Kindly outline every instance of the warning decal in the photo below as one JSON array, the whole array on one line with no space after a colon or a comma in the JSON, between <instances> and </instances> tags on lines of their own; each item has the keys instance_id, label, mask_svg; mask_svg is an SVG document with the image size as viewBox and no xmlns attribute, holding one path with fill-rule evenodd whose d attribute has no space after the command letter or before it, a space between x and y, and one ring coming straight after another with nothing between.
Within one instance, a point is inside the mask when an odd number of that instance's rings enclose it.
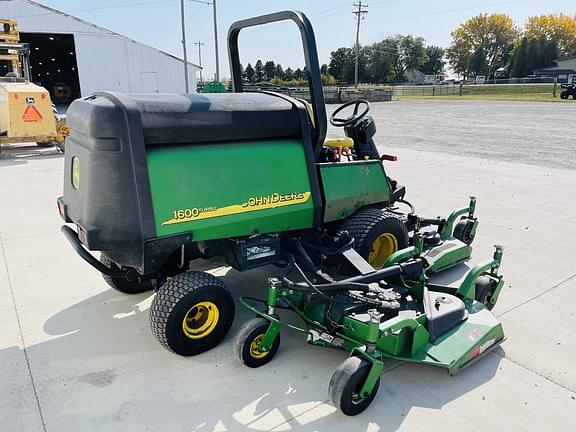
<instances>
[{"instance_id":1,"label":"warning decal","mask_svg":"<svg viewBox=\"0 0 576 432\"><path fill-rule=\"evenodd\" d=\"M35 105L27 105L23 115L23 120L26 122L38 122L42 120L43 118L41 114Z\"/></svg>"}]
</instances>

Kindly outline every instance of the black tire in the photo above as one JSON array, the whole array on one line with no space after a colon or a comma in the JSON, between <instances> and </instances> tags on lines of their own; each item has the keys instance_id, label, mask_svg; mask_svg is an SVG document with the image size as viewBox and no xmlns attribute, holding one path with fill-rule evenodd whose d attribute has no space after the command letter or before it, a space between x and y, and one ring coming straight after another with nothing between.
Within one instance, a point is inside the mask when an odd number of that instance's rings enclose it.
<instances>
[{"instance_id":1,"label":"black tire","mask_svg":"<svg viewBox=\"0 0 576 432\"><path fill-rule=\"evenodd\" d=\"M387 256L379 256L377 260L373 260L369 259L371 253L377 239L386 234L390 235L394 238L395 248L394 252L408 247L409 241L407 228L397 215L382 209L376 208L368 208L359 211L342 223L339 230L346 230L355 240L355 250L367 261L377 269L381 268Z\"/></svg>"},{"instance_id":2,"label":"black tire","mask_svg":"<svg viewBox=\"0 0 576 432\"><path fill-rule=\"evenodd\" d=\"M118 278L109 276L102 274L103 278L110 287L120 292L127 294L137 294L152 290L154 287L151 280L146 280L138 281L140 280L130 281L124 278ZM100 255L100 262L105 265L105 266L114 270L119 270L121 268L104 255Z\"/></svg>"},{"instance_id":3,"label":"black tire","mask_svg":"<svg viewBox=\"0 0 576 432\"><path fill-rule=\"evenodd\" d=\"M471 245L475 237L472 234L472 230L474 226L474 221L467 219L461 219L454 228L452 236L468 245Z\"/></svg>"},{"instance_id":4,"label":"black tire","mask_svg":"<svg viewBox=\"0 0 576 432\"><path fill-rule=\"evenodd\" d=\"M561 91L560 98L564 100L568 99L569 95L568 91L563 91L562 93Z\"/></svg>"},{"instance_id":5,"label":"black tire","mask_svg":"<svg viewBox=\"0 0 576 432\"><path fill-rule=\"evenodd\" d=\"M218 345L227 334L234 319L235 308L233 299L225 284L217 278L207 273L191 271L179 274L167 281L158 291L152 302L150 310L150 325L153 333L164 348L182 356L192 356L208 350Z\"/></svg>"},{"instance_id":6,"label":"black tire","mask_svg":"<svg viewBox=\"0 0 576 432\"><path fill-rule=\"evenodd\" d=\"M272 360L277 353L280 343L280 334L278 334L271 347L270 351L256 354L258 346L258 338L261 338L266 332L270 323L265 319L261 317L256 317L245 323L239 331L234 341L234 355L245 365L252 368L257 368L266 364Z\"/></svg>"},{"instance_id":7,"label":"black tire","mask_svg":"<svg viewBox=\"0 0 576 432\"><path fill-rule=\"evenodd\" d=\"M479 302L483 304L488 310L492 310L495 304L491 303L490 300L497 286L497 282L487 276L481 276L476 280L475 287L475 299Z\"/></svg>"},{"instance_id":8,"label":"black tire","mask_svg":"<svg viewBox=\"0 0 576 432\"><path fill-rule=\"evenodd\" d=\"M337 369L333 375L329 385L329 395L332 402L342 413L348 416L354 416L364 411L372 402L377 393L381 381L379 376L371 394L366 398L360 398L358 394L362 387L367 377L372 365L369 361L358 357L348 357Z\"/></svg>"}]
</instances>

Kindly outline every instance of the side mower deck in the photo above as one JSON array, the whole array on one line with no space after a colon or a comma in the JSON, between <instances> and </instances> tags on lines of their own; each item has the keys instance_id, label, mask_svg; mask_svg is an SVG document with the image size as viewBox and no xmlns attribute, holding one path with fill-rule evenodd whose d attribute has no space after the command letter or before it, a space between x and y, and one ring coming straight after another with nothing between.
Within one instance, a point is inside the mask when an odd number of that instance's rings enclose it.
<instances>
[{"instance_id":1,"label":"side mower deck","mask_svg":"<svg viewBox=\"0 0 576 432\"><path fill-rule=\"evenodd\" d=\"M459 286L434 285L425 277L429 266L423 252L422 235L416 231L415 245L398 253L408 258L362 275L339 280L312 282L318 272L302 271L298 265L298 253L287 267L283 277L270 280L265 310L255 307L253 300L241 298L241 303L260 317L246 323L238 335L235 346L236 354L243 363L251 367L259 367L271 360L278 348L280 328L285 325L277 313L277 307L288 308L303 320L305 327L288 326L305 333L309 344L348 351L350 356L336 372L330 385L330 392L333 403L346 415L356 415L369 406L377 391L385 358L443 367L453 376L504 341L503 327L490 311L496 302L504 282L498 271L502 258L502 248L497 245L493 259L471 269ZM294 282L287 277L293 273L299 274L300 282ZM344 373L352 368L359 375L349 376ZM357 381L352 388L347 381L353 379Z\"/></svg>"}]
</instances>

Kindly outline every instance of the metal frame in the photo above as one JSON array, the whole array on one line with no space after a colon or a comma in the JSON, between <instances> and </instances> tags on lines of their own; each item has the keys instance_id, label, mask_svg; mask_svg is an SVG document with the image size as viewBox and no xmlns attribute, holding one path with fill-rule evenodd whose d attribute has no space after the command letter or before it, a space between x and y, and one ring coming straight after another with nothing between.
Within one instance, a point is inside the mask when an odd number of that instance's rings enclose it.
<instances>
[{"instance_id":1,"label":"metal frame","mask_svg":"<svg viewBox=\"0 0 576 432\"><path fill-rule=\"evenodd\" d=\"M313 27L307 17L301 11L284 11L238 21L232 24L228 33L229 58L231 70L233 92L243 92L242 76L238 42L240 31L245 28L283 21L292 21L299 27L303 47L314 118L315 128L311 131L315 158L317 158L322 148L326 136L327 126L327 118L316 43Z\"/></svg>"}]
</instances>

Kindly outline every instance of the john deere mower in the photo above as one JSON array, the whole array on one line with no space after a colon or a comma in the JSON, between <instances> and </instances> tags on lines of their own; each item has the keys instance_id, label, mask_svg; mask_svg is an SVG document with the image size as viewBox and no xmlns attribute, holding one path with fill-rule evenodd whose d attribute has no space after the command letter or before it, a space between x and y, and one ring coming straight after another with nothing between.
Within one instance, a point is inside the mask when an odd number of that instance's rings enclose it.
<instances>
[{"instance_id":1,"label":"john deere mower","mask_svg":"<svg viewBox=\"0 0 576 432\"><path fill-rule=\"evenodd\" d=\"M368 267L354 277L338 278L333 275L330 266L324 266L325 256L344 256L353 244L346 232L322 236L304 235L292 238L291 246L286 247L285 271L279 277L270 279L266 300L240 297L240 302L258 316L244 324L236 336L234 347L236 356L247 366L254 368L267 364L277 353L280 342L280 329L283 325L307 334L308 344L345 350L350 355L336 370L329 384L330 399L344 414L352 416L360 413L370 405L378 390L383 363L386 358L443 367L453 375L505 340L502 326L490 311L496 302L504 283L498 272L502 258L502 248L497 246L492 259L471 269L460 285L455 287L431 284L426 277L427 261L422 254L424 245L422 235L416 230L412 246L391 256L383 269L377 270ZM281 321L278 309L288 309L300 317L305 325L300 327ZM289 278L292 273L299 281Z\"/></svg>"},{"instance_id":2,"label":"john deere mower","mask_svg":"<svg viewBox=\"0 0 576 432\"><path fill-rule=\"evenodd\" d=\"M380 154L374 141L376 126L369 114L370 105L363 99L343 106L330 117L331 124L344 127L345 138L326 139L327 119L314 34L309 20L300 12L282 12L233 23L227 36L234 92L222 94L165 94L131 95L103 92L74 101L67 113L70 134L66 143L64 194L58 200L59 212L67 224L61 229L79 255L102 274L111 287L128 295L156 289L150 313L151 330L164 347L180 355L195 355L216 346L227 333L234 317L234 300L223 281L207 273L189 269L193 259L221 257L236 270L242 271L268 265L288 265L290 255L300 267L324 280L372 276L373 281L381 280L379 271L389 272L392 257L426 261L425 273L439 271L468 259L478 222L474 214L476 199L444 218L420 218L405 199L406 188L387 176L384 164L393 157ZM243 28L285 20L295 21L301 32L312 103L272 92L244 93L237 37ZM422 238L418 258L411 256L415 238ZM321 246L332 237L340 238L339 248ZM299 243L313 245L313 259ZM100 251L99 261L91 252Z\"/></svg>"}]
</instances>

